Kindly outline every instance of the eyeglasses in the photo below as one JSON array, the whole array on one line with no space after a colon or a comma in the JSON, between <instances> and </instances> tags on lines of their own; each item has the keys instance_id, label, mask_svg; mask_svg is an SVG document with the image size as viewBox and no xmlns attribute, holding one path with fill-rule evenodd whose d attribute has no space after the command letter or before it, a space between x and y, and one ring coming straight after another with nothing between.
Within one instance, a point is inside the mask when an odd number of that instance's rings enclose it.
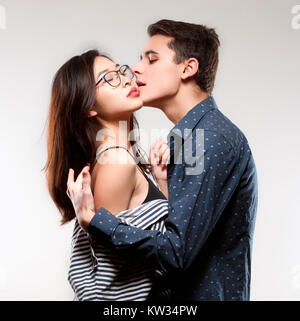
<instances>
[{"instance_id":1,"label":"eyeglasses","mask_svg":"<svg viewBox=\"0 0 300 321\"><path fill-rule=\"evenodd\" d=\"M110 86L115 87L119 86L121 83L121 79L120 74L123 76L131 78L129 79L133 79L135 78L135 74L133 73L128 65L123 65L116 71L110 71L106 73L97 81L96 86L97 87L102 80L103 80L110 85Z\"/></svg>"}]
</instances>

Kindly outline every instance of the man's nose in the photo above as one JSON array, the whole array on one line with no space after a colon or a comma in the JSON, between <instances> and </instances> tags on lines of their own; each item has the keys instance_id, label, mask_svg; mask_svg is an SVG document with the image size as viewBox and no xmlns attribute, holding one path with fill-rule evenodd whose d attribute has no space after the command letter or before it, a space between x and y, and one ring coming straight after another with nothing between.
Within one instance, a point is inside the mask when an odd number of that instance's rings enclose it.
<instances>
[{"instance_id":1,"label":"man's nose","mask_svg":"<svg viewBox=\"0 0 300 321\"><path fill-rule=\"evenodd\" d=\"M138 62L132 67L132 71L136 74L141 74L143 73L142 64L140 60L139 62Z\"/></svg>"}]
</instances>

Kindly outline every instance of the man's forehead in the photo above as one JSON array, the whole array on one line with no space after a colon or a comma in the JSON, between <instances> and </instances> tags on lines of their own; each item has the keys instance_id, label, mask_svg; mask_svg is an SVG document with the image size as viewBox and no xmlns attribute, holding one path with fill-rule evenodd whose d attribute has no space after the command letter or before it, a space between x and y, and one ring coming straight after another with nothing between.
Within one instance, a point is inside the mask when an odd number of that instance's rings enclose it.
<instances>
[{"instance_id":1,"label":"man's forehead","mask_svg":"<svg viewBox=\"0 0 300 321\"><path fill-rule=\"evenodd\" d=\"M161 35L155 35L151 37L150 38L145 45L143 49L143 54L145 55L151 53L155 53L159 54L161 52L169 49L168 46L169 43L172 39L172 37Z\"/></svg>"}]
</instances>

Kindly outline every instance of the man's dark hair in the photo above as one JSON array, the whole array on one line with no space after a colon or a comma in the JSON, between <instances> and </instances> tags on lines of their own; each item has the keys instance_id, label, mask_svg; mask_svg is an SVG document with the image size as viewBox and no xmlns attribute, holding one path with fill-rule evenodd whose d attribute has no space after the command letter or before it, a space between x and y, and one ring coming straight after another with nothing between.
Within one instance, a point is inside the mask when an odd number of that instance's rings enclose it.
<instances>
[{"instance_id":1,"label":"man's dark hair","mask_svg":"<svg viewBox=\"0 0 300 321\"><path fill-rule=\"evenodd\" d=\"M199 67L197 72L195 75L195 80L201 90L210 94L213 90L218 63L218 48L220 44L217 34L214 29L201 25L164 19L148 26L148 32L149 36L159 35L157 34L173 37L167 46L175 52L175 63L180 63L189 58L193 57L197 59L199 63Z\"/></svg>"}]
</instances>

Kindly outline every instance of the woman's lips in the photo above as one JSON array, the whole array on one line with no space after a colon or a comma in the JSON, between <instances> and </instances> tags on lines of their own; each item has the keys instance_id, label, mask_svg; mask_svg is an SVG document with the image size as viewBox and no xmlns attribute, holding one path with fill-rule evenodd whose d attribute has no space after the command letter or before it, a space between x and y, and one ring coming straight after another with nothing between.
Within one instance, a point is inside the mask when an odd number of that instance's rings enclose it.
<instances>
[{"instance_id":1,"label":"woman's lips","mask_svg":"<svg viewBox=\"0 0 300 321\"><path fill-rule=\"evenodd\" d=\"M127 97L135 97L140 95L140 93L139 89L138 89L135 87L133 87L128 94Z\"/></svg>"}]
</instances>

